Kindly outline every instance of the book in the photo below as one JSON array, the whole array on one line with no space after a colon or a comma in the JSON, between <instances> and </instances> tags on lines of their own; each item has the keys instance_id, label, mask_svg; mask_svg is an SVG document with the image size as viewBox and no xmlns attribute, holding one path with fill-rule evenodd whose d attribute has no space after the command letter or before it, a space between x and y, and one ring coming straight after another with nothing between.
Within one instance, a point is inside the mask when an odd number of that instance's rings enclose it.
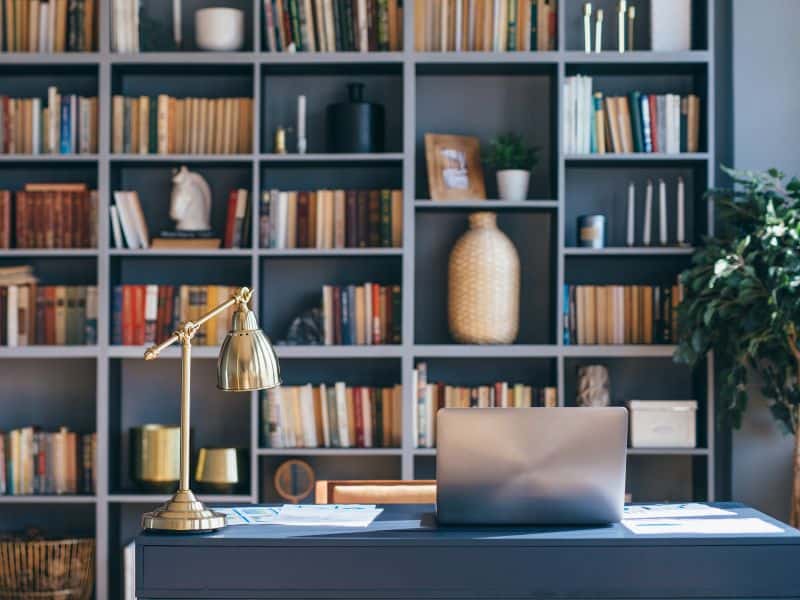
<instances>
[{"instance_id":1,"label":"book","mask_svg":"<svg viewBox=\"0 0 800 600\"><path fill-rule=\"evenodd\" d=\"M97 49L96 32L95 28L97 3L93 0L33 0L7 0L0 4L0 51L44 53L57 52L89 52Z\"/></svg>"},{"instance_id":2,"label":"book","mask_svg":"<svg viewBox=\"0 0 800 600\"><path fill-rule=\"evenodd\" d=\"M328 345L368 345L397 344L401 343L401 313L400 309L401 289L399 285L383 286L378 284L366 283L360 286L352 285L323 285L321 297L323 322L323 344Z\"/></svg>"}]
</instances>

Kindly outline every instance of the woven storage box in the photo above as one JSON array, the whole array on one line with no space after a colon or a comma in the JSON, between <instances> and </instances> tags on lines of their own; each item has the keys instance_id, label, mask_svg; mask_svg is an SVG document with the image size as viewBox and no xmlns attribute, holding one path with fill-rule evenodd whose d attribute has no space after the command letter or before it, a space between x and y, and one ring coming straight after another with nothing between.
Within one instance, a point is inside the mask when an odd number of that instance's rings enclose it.
<instances>
[{"instance_id":1,"label":"woven storage box","mask_svg":"<svg viewBox=\"0 0 800 600\"><path fill-rule=\"evenodd\" d=\"M510 239L496 227L496 214L489 212L480 212L469 215L470 228L456 243L450 255L448 282L448 314L450 333L457 342L479 344L510 344L517 338L519 323L520 264L516 249Z\"/></svg>"},{"instance_id":2,"label":"woven storage box","mask_svg":"<svg viewBox=\"0 0 800 600\"><path fill-rule=\"evenodd\" d=\"M55 541L0 541L0 600L89 600L92 595L94 575L95 543L94 539L68 539Z\"/></svg>"}]
</instances>

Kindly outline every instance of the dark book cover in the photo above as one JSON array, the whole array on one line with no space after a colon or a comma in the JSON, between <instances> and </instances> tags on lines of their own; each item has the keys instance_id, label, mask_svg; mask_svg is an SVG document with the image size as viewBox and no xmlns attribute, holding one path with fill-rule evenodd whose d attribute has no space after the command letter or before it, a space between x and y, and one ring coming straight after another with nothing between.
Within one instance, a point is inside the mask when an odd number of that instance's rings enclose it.
<instances>
[{"instance_id":1,"label":"dark book cover","mask_svg":"<svg viewBox=\"0 0 800 600\"><path fill-rule=\"evenodd\" d=\"M284 49L285 51L292 43L297 42L293 35L292 20L290 13L290 4L292 0L278 0L283 2L283 28L286 47Z\"/></svg>"},{"instance_id":2,"label":"dark book cover","mask_svg":"<svg viewBox=\"0 0 800 600\"><path fill-rule=\"evenodd\" d=\"M658 137L658 122L657 105L657 95L651 93L648 97L650 121L650 127L652 152L657 153L661 151L661 146L660 148L661 141Z\"/></svg>"},{"instance_id":3,"label":"dark book cover","mask_svg":"<svg viewBox=\"0 0 800 600\"><path fill-rule=\"evenodd\" d=\"M638 91L633 91L629 93L629 102L631 114L631 123L633 132L634 150L636 153L644 152L643 133L643 124L641 106L641 93Z\"/></svg>"},{"instance_id":4,"label":"dark book cover","mask_svg":"<svg viewBox=\"0 0 800 600\"><path fill-rule=\"evenodd\" d=\"M469 408L477 408L479 405L479 393L478 388L474 387L469 389Z\"/></svg>"},{"instance_id":5,"label":"dark book cover","mask_svg":"<svg viewBox=\"0 0 800 600\"><path fill-rule=\"evenodd\" d=\"M393 285L391 288L391 323L392 343L396 344L400 344L402 339L402 297L400 285Z\"/></svg>"},{"instance_id":6,"label":"dark book cover","mask_svg":"<svg viewBox=\"0 0 800 600\"><path fill-rule=\"evenodd\" d=\"M679 148L680 152L687 152L688 146L688 100L685 96L680 99L680 120L679 124L680 130L679 134L680 146Z\"/></svg>"},{"instance_id":7,"label":"dark book cover","mask_svg":"<svg viewBox=\"0 0 800 600\"><path fill-rule=\"evenodd\" d=\"M308 28L310 23L313 25L312 19L313 15L306 15L306 6L304 0L294 0L297 2L297 6L299 29L301 40L303 50L308 50L312 47L309 43L310 37L313 33L313 29Z\"/></svg>"},{"instance_id":8,"label":"dark book cover","mask_svg":"<svg viewBox=\"0 0 800 600\"><path fill-rule=\"evenodd\" d=\"M380 190L380 236L379 245L382 247L392 247L392 221L391 198L391 190Z\"/></svg>"},{"instance_id":9,"label":"dark book cover","mask_svg":"<svg viewBox=\"0 0 800 600\"><path fill-rule=\"evenodd\" d=\"M301 191L297 193L296 237L296 248L309 248L310 237L309 232L309 194L305 191Z\"/></svg>"},{"instance_id":10,"label":"dark book cover","mask_svg":"<svg viewBox=\"0 0 800 600\"><path fill-rule=\"evenodd\" d=\"M378 448L383 447L383 409L380 397L380 390L377 388L366 388L365 392L368 396L371 407L372 425L372 446Z\"/></svg>"},{"instance_id":11,"label":"dark book cover","mask_svg":"<svg viewBox=\"0 0 800 600\"><path fill-rule=\"evenodd\" d=\"M46 344L46 310L47 304L46 291L44 287L40 287L36 289L35 324L35 330L33 338L38 346ZM121 329L118 332L117 327L122 325L119 321L121 313L121 293L117 298L117 287L113 290L112 303L112 343L121 343ZM120 342L114 342L113 337L118 334Z\"/></svg>"},{"instance_id":12,"label":"dark book cover","mask_svg":"<svg viewBox=\"0 0 800 600\"><path fill-rule=\"evenodd\" d=\"M347 285L347 312L350 344L356 344L357 340L356 327L357 327L356 312L356 285Z\"/></svg>"},{"instance_id":13,"label":"dark book cover","mask_svg":"<svg viewBox=\"0 0 800 600\"><path fill-rule=\"evenodd\" d=\"M531 19L530 34L529 38L530 42L530 48L533 52L538 49L538 26L537 22L538 14L537 0L530 0L530 9Z\"/></svg>"},{"instance_id":14,"label":"dark book cover","mask_svg":"<svg viewBox=\"0 0 800 600\"><path fill-rule=\"evenodd\" d=\"M333 345L342 345L342 341L341 294L340 286L332 286L331 290L332 300L332 317L333 321L332 325L333 337Z\"/></svg>"},{"instance_id":15,"label":"dark book cover","mask_svg":"<svg viewBox=\"0 0 800 600\"><path fill-rule=\"evenodd\" d=\"M389 27L388 4L389 0L377 0L377 49L380 51L389 51Z\"/></svg>"},{"instance_id":16,"label":"dark book cover","mask_svg":"<svg viewBox=\"0 0 800 600\"><path fill-rule=\"evenodd\" d=\"M64 94L61 99L60 144L60 154L67 154L71 153L70 134L72 125L71 120L70 97ZM130 140L130 103L126 103L125 121L126 147L125 152L129 152Z\"/></svg>"},{"instance_id":17,"label":"dark book cover","mask_svg":"<svg viewBox=\"0 0 800 600\"><path fill-rule=\"evenodd\" d=\"M69 0L67 18L67 51L75 51L79 49L77 36L78 26L78 0Z\"/></svg>"},{"instance_id":18,"label":"dark book cover","mask_svg":"<svg viewBox=\"0 0 800 600\"><path fill-rule=\"evenodd\" d=\"M351 345L355 342L351 336L351 314L350 297L348 291L348 286L340 288L336 288L340 296L340 315L341 343L344 345Z\"/></svg>"},{"instance_id":19,"label":"dark book cover","mask_svg":"<svg viewBox=\"0 0 800 600\"><path fill-rule=\"evenodd\" d=\"M518 11L517 0L508 0L508 11L507 34L507 51L516 51L517 31L517 21ZM521 1L527 1L525 0L518 0Z\"/></svg>"},{"instance_id":20,"label":"dark book cover","mask_svg":"<svg viewBox=\"0 0 800 600\"><path fill-rule=\"evenodd\" d=\"M661 316L662 330L662 335L663 343L674 343L674 337L672 327L672 291L671 286L664 286L661 288L662 310Z\"/></svg>"},{"instance_id":21,"label":"dark book cover","mask_svg":"<svg viewBox=\"0 0 800 600\"><path fill-rule=\"evenodd\" d=\"M358 218L358 204L357 191L353 190L346 190L346 208L345 227L346 231L345 242L345 247L350 248L358 247Z\"/></svg>"},{"instance_id":22,"label":"dark book cover","mask_svg":"<svg viewBox=\"0 0 800 600\"><path fill-rule=\"evenodd\" d=\"M356 0L342 0L343 4L344 20L343 42L344 46L343 50L354 51L357 49L357 31Z\"/></svg>"},{"instance_id":23,"label":"dark book cover","mask_svg":"<svg viewBox=\"0 0 800 600\"><path fill-rule=\"evenodd\" d=\"M123 298L124 290L124 286L117 285L113 287L111 311L112 319L111 343L114 345L123 345L123 310L124 302ZM41 303L36 303L42 305L42 309L43 316L46 304L46 300L43 298ZM41 319L37 318L37 322L44 323L44 318ZM39 336L37 336L37 343L44 343L44 341L39 341ZM40 288L39 292L44 292L44 289ZM46 327L41 327L42 333ZM39 307L37 305L37 313Z\"/></svg>"},{"instance_id":24,"label":"dark book cover","mask_svg":"<svg viewBox=\"0 0 800 600\"><path fill-rule=\"evenodd\" d=\"M663 344L664 342L663 336L662 315L661 287L657 286L652 286L652 318L653 344Z\"/></svg>"},{"instance_id":25,"label":"dark book cover","mask_svg":"<svg viewBox=\"0 0 800 600\"><path fill-rule=\"evenodd\" d=\"M368 232L367 245L370 247L381 247L381 217L380 194L380 190L370 190L368 193Z\"/></svg>"},{"instance_id":26,"label":"dark book cover","mask_svg":"<svg viewBox=\"0 0 800 600\"><path fill-rule=\"evenodd\" d=\"M342 51L346 49L343 44L344 39L343 32L343 23L344 17L343 13L344 9L344 4L348 0L331 0L333 4L333 20L334 32L336 51Z\"/></svg>"},{"instance_id":27,"label":"dark book cover","mask_svg":"<svg viewBox=\"0 0 800 600\"><path fill-rule=\"evenodd\" d=\"M8 325L6 317L8 312L7 307L7 299L8 289L5 285L0 288L0 345L4 346L8 345L8 334L7 329Z\"/></svg>"},{"instance_id":28,"label":"dark book cover","mask_svg":"<svg viewBox=\"0 0 800 600\"><path fill-rule=\"evenodd\" d=\"M75 35L76 45L73 49L75 51L81 51L86 47L86 42L84 33L85 29L86 11L86 0L77 0L75 24L76 30L77 30Z\"/></svg>"},{"instance_id":29,"label":"dark book cover","mask_svg":"<svg viewBox=\"0 0 800 600\"><path fill-rule=\"evenodd\" d=\"M356 437L354 446L358 448L365 448L365 436L363 404L362 394L364 393L365 389L361 387L353 387L352 391L354 402L354 414Z\"/></svg>"},{"instance_id":30,"label":"dark book cover","mask_svg":"<svg viewBox=\"0 0 800 600\"><path fill-rule=\"evenodd\" d=\"M372 52L377 50L377 45L376 16L377 12L376 7L376 0L366 0L367 12L367 29L368 51Z\"/></svg>"},{"instance_id":31,"label":"dark book cover","mask_svg":"<svg viewBox=\"0 0 800 600\"><path fill-rule=\"evenodd\" d=\"M149 111L148 120L148 153L155 154L158 152L158 116L157 118L158 104L157 97L150 97L148 104Z\"/></svg>"},{"instance_id":32,"label":"dark book cover","mask_svg":"<svg viewBox=\"0 0 800 600\"><path fill-rule=\"evenodd\" d=\"M358 196L357 209L358 207L357 230L357 247L367 247L369 240L369 214L368 210L369 198L369 193L365 190L361 190L357 192Z\"/></svg>"},{"instance_id":33,"label":"dark book cover","mask_svg":"<svg viewBox=\"0 0 800 600\"><path fill-rule=\"evenodd\" d=\"M300 26L300 20L298 0L289 0L289 9L290 27L296 51L302 51L306 49L303 44Z\"/></svg>"},{"instance_id":34,"label":"dark book cover","mask_svg":"<svg viewBox=\"0 0 800 600\"><path fill-rule=\"evenodd\" d=\"M327 400L330 440L332 447L341 447L341 441L339 436L338 415L336 396L336 392L334 386L326 387L327 396Z\"/></svg>"}]
</instances>

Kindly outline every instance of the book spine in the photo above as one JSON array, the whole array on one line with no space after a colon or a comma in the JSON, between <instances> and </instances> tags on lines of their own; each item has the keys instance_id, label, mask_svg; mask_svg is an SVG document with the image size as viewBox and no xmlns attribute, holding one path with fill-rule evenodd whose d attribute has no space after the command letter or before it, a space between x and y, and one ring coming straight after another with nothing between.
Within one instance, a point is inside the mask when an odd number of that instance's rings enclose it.
<instances>
[{"instance_id":1,"label":"book spine","mask_svg":"<svg viewBox=\"0 0 800 600\"><path fill-rule=\"evenodd\" d=\"M642 115L640 98L642 93L634 91L629 93L630 117L631 124L633 131L634 151L638 153L644 152L643 120Z\"/></svg>"}]
</instances>

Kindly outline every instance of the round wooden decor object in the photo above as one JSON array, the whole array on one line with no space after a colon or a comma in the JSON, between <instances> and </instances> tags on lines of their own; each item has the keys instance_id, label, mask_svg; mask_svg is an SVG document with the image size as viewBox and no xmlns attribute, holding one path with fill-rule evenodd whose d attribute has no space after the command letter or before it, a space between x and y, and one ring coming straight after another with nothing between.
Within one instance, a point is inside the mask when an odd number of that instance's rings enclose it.
<instances>
[{"instance_id":1,"label":"round wooden decor object","mask_svg":"<svg viewBox=\"0 0 800 600\"><path fill-rule=\"evenodd\" d=\"M274 479L274 485L279 496L292 503L298 503L310 495L313 491L316 478L314 471L308 463L302 460L296 459L291 459L282 463L275 472Z\"/></svg>"}]
</instances>

